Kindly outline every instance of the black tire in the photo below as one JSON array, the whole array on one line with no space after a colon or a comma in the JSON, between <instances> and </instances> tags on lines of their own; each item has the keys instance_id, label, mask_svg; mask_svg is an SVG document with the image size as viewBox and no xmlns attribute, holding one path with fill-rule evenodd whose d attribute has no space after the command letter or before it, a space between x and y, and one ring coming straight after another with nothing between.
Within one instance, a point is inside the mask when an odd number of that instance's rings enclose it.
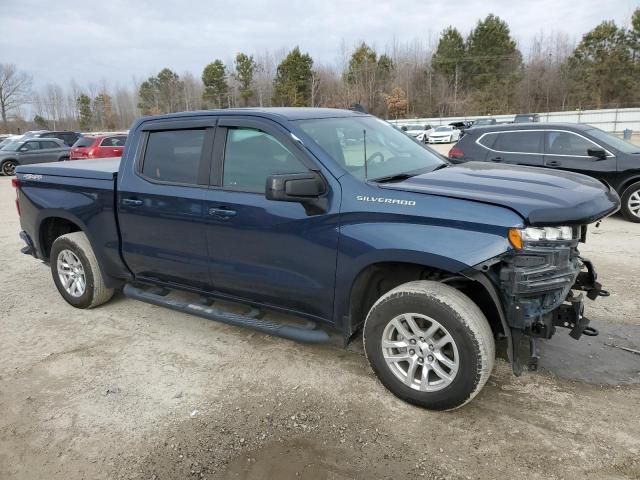
<instances>
[{"instance_id":1,"label":"black tire","mask_svg":"<svg viewBox=\"0 0 640 480\"><path fill-rule=\"evenodd\" d=\"M100 267L87 237L83 232L75 232L60 236L55 240L51 249L50 260L50 265L54 282L61 296L72 306L83 309L96 307L110 300L115 290L106 287L104 281ZM84 278L84 291L78 295L74 295L66 289L60 276L58 261L59 255L64 251L66 256L70 250L81 265Z\"/></svg>"},{"instance_id":2,"label":"black tire","mask_svg":"<svg viewBox=\"0 0 640 480\"><path fill-rule=\"evenodd\" d=\"M15 169L18 163L14 160L5 160L0 166L0 170L4 176L14 176L15 174Z\"/></svg>"},{"instance_id":3,"label":"black tire","mask_svg":"<svg viewBox=\"0 0 640 480\"><path fill-rule=\"evenodd\" d=\"M463 293L445 284L431 281L414 281L399 286L382 296L371 309L366 319L363 334L366 355L376 375L382 384L399 398L415 405L434 410L449 410L461 407L475 397L487 381L493 368L495 357L495 342L489 323L477 305ZM449 347L458 349L455 357L457 361L456 372L452 369L447 372L451 377L449 384L435 391L420 391L421 386L413 383L414 372L411 376L413 387L403 382L385 360L382 344L383 336L394 320L407 313L425 317L440 324L440 333L448 333L453 340ZM419 347L406 347L404 355L414 351L423 362L415 368L415 373L421 376L429 355L430 367L442 369L443 365L426 350L420 336ZM431 374L427 368L427 386ZM425 323L427 329L436 323ZM437 348L439 356L443 354Z\"/></svg>"},{"instance_id":4,"label":"black tire","mask_svg":"<svg viewBox=\"0 0 640 480\"><path fill-rule=\"evenodd\" d=\"M625 189L625 190L621 198L622 208L621 206L622 212L626 219L636 223L640 223L640 210L636 210L637 214L630 208L638 208L639 204L636 202L640 201L640 182L636 182Z\"/></svg>"}]
</instances>

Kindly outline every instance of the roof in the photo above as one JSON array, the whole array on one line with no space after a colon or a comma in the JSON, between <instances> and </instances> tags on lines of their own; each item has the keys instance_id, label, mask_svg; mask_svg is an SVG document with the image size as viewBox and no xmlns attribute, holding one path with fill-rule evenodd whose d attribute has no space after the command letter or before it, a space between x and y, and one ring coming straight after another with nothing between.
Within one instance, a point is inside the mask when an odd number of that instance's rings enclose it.
<instances>
[{"instance_id":1,"label":"roof","mask_svg":"<svg viewBox=\"0 0 640 480\"><path fill-rule=\"evenodd\" d=\"M345 109L322 108L302 107L277 107L259 108L244 108L222 109L206 110L174 113L155 116L145 117L145 120L210 115L250 115L268 118L276 118L290 120L297 120L327 118L355 116L363 116L367 114Z\"/></svg>"},{"instance_id":2,"label":"roof","mask_svg":"<svg viewBox=\"0 0 640 480\"><path fill-rule=\"evenodd\" d=\"M558 129L572 130L577 131L584 131L596 128L588 124L568 123L556 123L534 122L532 123L523 123L501 124L475 126L465 131L468 133L482 133L499 131L522 130Z\"/></svg>"}]
</instances>

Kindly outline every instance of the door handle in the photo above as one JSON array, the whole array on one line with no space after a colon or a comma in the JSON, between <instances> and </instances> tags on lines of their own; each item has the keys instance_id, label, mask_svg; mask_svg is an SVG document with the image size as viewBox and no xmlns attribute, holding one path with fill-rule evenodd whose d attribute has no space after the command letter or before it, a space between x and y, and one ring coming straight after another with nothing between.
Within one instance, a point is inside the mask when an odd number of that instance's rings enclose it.
<instances>
[{"instance_id":1,"label":"door handle","mask_svg":"<svg viewBox=\"0 0 640 480\"><path fill-rule=\"evenodd\" d=\"M208 213L210 214L209 215L218 217L226 219L237 215L237 212L235 210L231 210L224 208L209 208Z\"/></svg>"},{"instance_id":2,"label":"door handle","mask_svg":"<svg viewBox=\"0 0 640 480\"><path fill-rule=\"evenodd\" d=\"M143 201L138 199L128 198L124 198L126 199L122 199L121 204L127 206L135 207L143 205Z\"/></svg>"},{"instance_id":3,"label":"door handle","mask_svg":"<svg viewBox=\"0 0 640 480\"><path fill-rule=\"evenodd\" d=\"M503 157L495 157L490 159L492 160L490 161L495 162L502 162L504 161Z\"/></svg>"},{"instance_id":4,"label":"door handle","mask_svg":"<svg viewBox=\"0 0 640 480\"><path fill-rule=\"evenodd\" d=\"M560 161L554 160L550 160L552 161L549 161L544 165L552 167L557 167L562 165Z\"/></svg>"}]
</instances>

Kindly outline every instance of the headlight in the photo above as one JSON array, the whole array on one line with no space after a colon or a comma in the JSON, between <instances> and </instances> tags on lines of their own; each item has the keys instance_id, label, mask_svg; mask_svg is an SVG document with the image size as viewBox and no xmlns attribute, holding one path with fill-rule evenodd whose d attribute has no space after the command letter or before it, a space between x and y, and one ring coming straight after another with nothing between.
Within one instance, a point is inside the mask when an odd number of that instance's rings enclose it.
<instances>
[{"instance_id":1,"label":"headlight","mask_svg":"<svg viewBox=\"0 0 640 480\"><path fill-rule=\"evenodd\" d=\"M561 241L569 241L579 239L579 228L568 226L561 226L559 227L529 227L521 229L517 228L513 228L509 229L508 237L513 247L517 249L522 249L526 244L535 243L543 243Z\"/></svg>"}]
</instances>

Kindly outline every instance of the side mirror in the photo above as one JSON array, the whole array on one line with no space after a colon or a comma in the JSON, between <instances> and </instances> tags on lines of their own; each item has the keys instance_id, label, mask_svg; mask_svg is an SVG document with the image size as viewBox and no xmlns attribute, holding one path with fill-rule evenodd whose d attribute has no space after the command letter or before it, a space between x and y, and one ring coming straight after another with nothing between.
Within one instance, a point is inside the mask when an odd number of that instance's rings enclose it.
<instances>
[{"instance_id":1,"label":"side mirror","mask_svg":"<svg viewBox=\"0 0 640 480\"><path fill-rule=\"evenodd\" d=\"M409 129L405 126L402 126L401 129L401 130L405 132Z\"/></svg>"},{"instance_id":2,"label":"side mirror","mask_svg":"<svg viewBox=\"0 0 640 480\"><path fill-rule=\"evenodd\" d=\"M29 149L25 146L23 146L19 148L18 151L23 152L29 151L27 150Z\"/></svg>"},{"instance_id":3,"label":"side mirror","mask_svg":"<svg viewBox=\"0 0 640 480\"><path fill-rule=\"evenodd\" d=\"M308 172L297 174L288 174L272 175L267 178L266 185L265 195L268 200L292 202L305 203L309 203L319 199L325 190L325 185L320 175L314 172Z\"/></svg>"},{"instance_id":4,"label":"side mirror","mask_svg":"<svg viewBox=\"0 0 640 480\"><path fill-rule=\"evenodd\" d=\"M603 149L593 148L595 149L588 149L587 151L588 155L592 157L596 157L599 160L603 160L607 158L607 154L606 153Z\"/></svg>"}]
</instances>

